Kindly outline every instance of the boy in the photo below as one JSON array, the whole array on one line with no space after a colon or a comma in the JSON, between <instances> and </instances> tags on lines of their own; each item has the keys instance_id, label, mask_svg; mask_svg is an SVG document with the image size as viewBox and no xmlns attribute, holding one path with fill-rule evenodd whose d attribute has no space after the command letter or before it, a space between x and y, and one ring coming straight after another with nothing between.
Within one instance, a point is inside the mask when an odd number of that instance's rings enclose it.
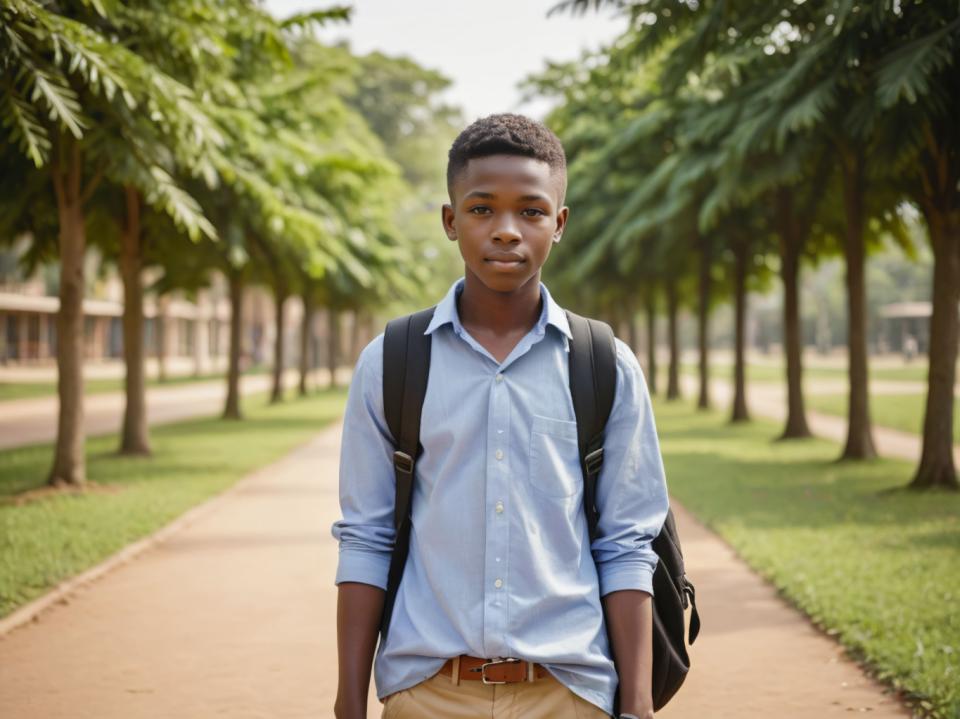
<instances>
[{"instance_id":1,"label":"boy","mask_svg":"<svg viewBox=\"0 0 960 719\"><path fill-rule=\"evenodd\" d=\"M508 113L480 119L462 132L450 149L447 179L450 203L441 210L444 231L460 247L465 273L438 305L429 326L432 354L420 434L423 451L416 464L410 549L386 641L377 649L375 677L385 719L608 717L618 692L621 717L652 718L652 576L658 560L650 545L662 527L669 504L648 392L634 353L617 339L617 391L604 436L604 462L597 488L598 532L591 546L588 536L575 417L568 384L567 353L571 336L566 316L540 282L541 269L567 222L565 157L558 138L540 123ZM384 419L382 335L365 348L357 364L345 414L340 474L341 519L332 529L340 543L338 624L339 686L335 709L338 719L363 718L394 537L394 447Z\"/></svg>"}]
</instances>

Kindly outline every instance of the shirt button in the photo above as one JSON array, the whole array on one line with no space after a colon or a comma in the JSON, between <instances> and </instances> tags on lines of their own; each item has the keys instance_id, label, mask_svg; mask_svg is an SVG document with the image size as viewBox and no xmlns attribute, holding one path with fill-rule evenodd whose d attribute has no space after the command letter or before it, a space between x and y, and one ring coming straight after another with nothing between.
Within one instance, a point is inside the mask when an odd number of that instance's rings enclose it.
<instances>
[{"instance_id":1,"label":"shirt button","mask_svg":"<svg viewBox=\"0 0 960 719\"><path fill-rule=\"evenodd\" d=\"M501 383L502 382L504 378L502 374L503 373L498 373L495 378L495 379L497 383Z\"/></svg>"},{"instance_id":2,"label":"shirt button","mask_svg":"<svg viewBox=\"0 0 960 719\"><path fill-rule=\"evenodd\" d=\"M502 460L504 456L503 451L498 449L495 453L495 456L497 460Z\"/></svg>"},{"instance_id":3,"label":"shirt button","mask_svg":"<svg viewBox=\"0 0 960 719\"><path fill-rule=\"evenodd\" d=\"M498 501L495 506L495 510L497 514L503 513L504 509L504 505L502 501Z\"/></svg>"},{"instance_id":4,"label":"shirt button","mask_svg":"<svg viewBox=\"0 0 960 719\"><path fill-rule=\"evenodd\" d=\"M503 580L498 578L494 583L494 586L499 589L503 586Z\"/></svg>"}]
</instances>

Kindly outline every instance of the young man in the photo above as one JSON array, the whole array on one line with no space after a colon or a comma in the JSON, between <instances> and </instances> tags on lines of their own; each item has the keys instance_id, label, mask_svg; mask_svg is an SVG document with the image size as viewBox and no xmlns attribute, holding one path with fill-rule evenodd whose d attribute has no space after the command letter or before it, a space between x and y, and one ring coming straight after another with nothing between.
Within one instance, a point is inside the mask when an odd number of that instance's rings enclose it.
<instances>
[{"instance_id":1,"label":"young man","mask_svg":"<svg viewBox=\"0 0 960 719\"><path fill-rule=\"evenodd\" d=\"M375 681L387 719L608 717L618 692L621 716L652 718L652 576L658 560L650 545L662 527L669 505L649 394L634 353L618 339L616 393L604 440L604 462L596 493L600 518L594 542L589 541L574 413L568 382L569 324L540 279L541 269L567 223L565 155L557 137L538 122L507 113L479 120L462 132L450 149L448 171L449 202L441 212L448 239L458 242L465 266L464 274L437 307L430 326L432 354L420 434L423 451L416 464L409 554L386 641L376 651ZM332 529L340 543L338 627L339 687L335 710L338 719L366 718L366 700L394 538L394 446L384 418L382 334L363 351L356 367L345 414L340 472L341 519ZM524 660L519 664L480 665L505 658ZM494 674L508 683L487 685Z\"/></svg>"}]
</instances>

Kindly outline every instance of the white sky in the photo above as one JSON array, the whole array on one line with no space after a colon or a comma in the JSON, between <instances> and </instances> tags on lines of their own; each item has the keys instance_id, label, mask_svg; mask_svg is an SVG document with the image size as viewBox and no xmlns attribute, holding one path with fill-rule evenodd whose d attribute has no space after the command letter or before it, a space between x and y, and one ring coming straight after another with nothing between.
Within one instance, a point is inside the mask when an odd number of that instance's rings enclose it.
<instances>
[{"instance_id":1,"label":"white sky","mask_svg":"<svg viewBox=\"0 0 960 719\"><path fill-rule=\"evenodd\" d=\"M517 84L525 77L544 68L546 60L565 61L578 58L583 49L595 49L615 38L626 25L627 19L593 11L577 18L565 13L546 18L547 11L556 4L555 0L489 0L474 3L452 0L339 0L266 0L265 5L275 15L282 17L297 11L351 3L354 11L349 25L338 24L322 31L323 40L348 39L354 51L363 54L375 50L391 55L407 55L425 67L438 70L453 81L447 100L463 109L467 123L486 114L507 111L521 111L541 117L549 107L543 101L521 106Z\"/></svg>"}]
</instances>

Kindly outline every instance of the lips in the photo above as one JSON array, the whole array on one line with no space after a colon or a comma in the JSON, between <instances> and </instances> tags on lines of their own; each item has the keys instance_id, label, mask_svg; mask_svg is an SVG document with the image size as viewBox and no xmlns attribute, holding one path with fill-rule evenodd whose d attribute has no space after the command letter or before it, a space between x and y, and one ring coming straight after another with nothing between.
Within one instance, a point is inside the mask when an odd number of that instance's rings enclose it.
<instances>
[{"instance_id":1,"label":"lips","mask_svg":"<svg viewBox=\"0 0 960 719\"><path fill-rule=\"evenodd\" d=\"M494 264L507 266L512 265L521 264L526 261L522 255L515 253L495 253L485 257L485 262Z\"/></svg>"}]
</instances>

